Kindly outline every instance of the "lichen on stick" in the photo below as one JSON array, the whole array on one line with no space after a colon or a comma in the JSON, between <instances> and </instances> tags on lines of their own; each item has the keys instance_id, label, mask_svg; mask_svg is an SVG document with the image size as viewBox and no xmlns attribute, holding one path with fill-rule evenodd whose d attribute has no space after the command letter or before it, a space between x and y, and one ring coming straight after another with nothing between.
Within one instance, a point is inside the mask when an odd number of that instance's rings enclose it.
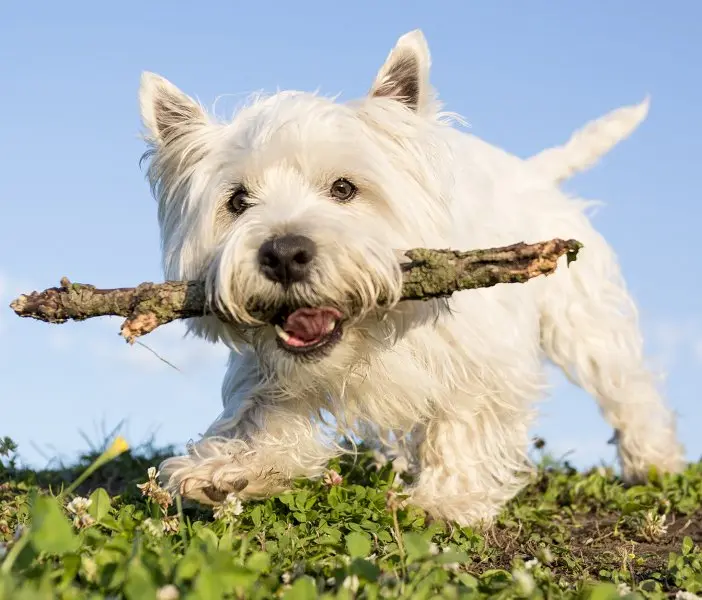
<instances>
[{"instance_id":1,"label":"lichen on stick","mask_svg":"<svg viewBox=\"0 0 702 600\"><path fill-rule=\"evenodd\" d=\"M205 284L201 281L172 281L160 283L146 282L131 288L101 289L89 284L72 283L64 277L59 286L19 296L10 305L16 314L50 323L63 323L70 320L79 321L100 316L119 316L125 318L120 333L130 343L160 326L175 320L212 315L224 320L231 318L220 312L208 301ZM401 265L403 277L402 300L424 300L449 296L459 291L489 287L499 284L525 282L532 278L553 273L562 255L567 255L567 263L575 259L582 244L574 240L555 239L531 244L521 243L499 248L462 251L417 248L405 253L409 261Z\"/></svg>"}]
</instances>

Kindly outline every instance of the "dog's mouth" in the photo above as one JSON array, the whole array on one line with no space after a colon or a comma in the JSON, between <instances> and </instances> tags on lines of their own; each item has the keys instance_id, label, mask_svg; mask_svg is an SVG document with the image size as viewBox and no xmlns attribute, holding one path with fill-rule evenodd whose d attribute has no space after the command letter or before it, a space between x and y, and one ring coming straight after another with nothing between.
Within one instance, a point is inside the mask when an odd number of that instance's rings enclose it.
<instances>
[{"instance_id":1,"label":"dog's mouth","mask_svg":"<svg viewBox=\"0 0 702 600\"><path fill-rule=\"evenodd\" d=\"M331 349L342 338L342 330L343 314L338 310L331 307L307 307L294 310L286 309L280 310L273 321L279 347L292 354L303 356L319 355Z\"/></svg>"}]
</instances>

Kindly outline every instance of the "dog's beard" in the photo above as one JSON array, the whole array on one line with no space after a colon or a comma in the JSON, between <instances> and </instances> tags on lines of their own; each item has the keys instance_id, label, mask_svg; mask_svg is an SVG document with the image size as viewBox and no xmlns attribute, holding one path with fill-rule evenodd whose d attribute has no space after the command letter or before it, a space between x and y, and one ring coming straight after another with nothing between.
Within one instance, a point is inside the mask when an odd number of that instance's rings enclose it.
<instances>
[{"instance_id":1,"label":"dog's beard","mask_svg":"<svg viewBox=\"0 0 702 600\"><path fill-rule=\"evenodd\" d=\"M324 359L340 344L349 338L349 334L369 319L380 320L399 300L390 285L366 287L347 285L343 291L325 286L318 292L311 284L294 284L288 288L275 284L262 283L258 293L245 294L245 301L233 304L223 301L218 292L219 287L216 283L211 286L211 298L224 317L228 326L237 332L237 337L249 343L263 353L275 351L295 361L314 362Z\"/></svg>"},{"instance_id":2,"label":"dog's beard","mask_svg":"<svg viewBox=\"0 0 702 600\"><path fill-rule=\"evenodd\" d=\"M399 301L402 282L401 270L394 252L386 246L367 239L362 252L357 248L344 253L336 252L318 258L317 263L305 280L285 285L268 279L261 273L252 255L238 249L249 246L239 238L210 262L206 272L207 294L218 311L226 317L230 327L238 331L245 340L257 346L257 341L273 340L277 350L292 358L314 360L324 358L346 337L345 333L370 315L381 315ZM266 351L271 351L271 345L266 343Z\"/></svg>"}]
</instances>

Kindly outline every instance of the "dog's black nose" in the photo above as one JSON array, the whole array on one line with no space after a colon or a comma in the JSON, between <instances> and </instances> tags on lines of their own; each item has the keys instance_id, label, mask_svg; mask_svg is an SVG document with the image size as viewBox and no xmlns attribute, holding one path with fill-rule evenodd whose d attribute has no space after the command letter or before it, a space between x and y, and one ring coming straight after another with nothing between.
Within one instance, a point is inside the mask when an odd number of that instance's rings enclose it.
<instances>
[{"instance_id":1,"label":"dog's black nose","mask_svg":"<svg viewBox=\"0 0 702 600\"><path fill-rule=\"evenodd\" d=\"M259 248L258 259L261 271L269 280L286 285L302 281L308 276L311 264L316 254L316 244L310 238L300 235L289 234L269 239Z\"/></svg>"}]
</instances>

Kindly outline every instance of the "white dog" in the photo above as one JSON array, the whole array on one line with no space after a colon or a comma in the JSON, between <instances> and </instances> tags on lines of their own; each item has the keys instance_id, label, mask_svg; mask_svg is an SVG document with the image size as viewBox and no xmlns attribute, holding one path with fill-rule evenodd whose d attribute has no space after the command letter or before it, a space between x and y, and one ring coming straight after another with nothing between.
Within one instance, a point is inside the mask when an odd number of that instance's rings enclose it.
<instances>
[{"instance_id":1,"label":"white dog","mask_svg":"<svg viewBox=\"0 0 702 600\"><path fill-rule=\"evenodd\" d=\"M223 386L224 411L186 455L167 460L160 469L168 488L200 502L217 503L232 491L244 498L262 497L283 490L292 478L319 476L329 458L342 451L322 416L332 414L337 429L406 449L419 470L409 498L434 516L468 524L490 519L524 484L530 471L527 454L534 403L546 389L544 362L548 358L596 398L607 422L616 430L623 477L630 482L645 479L651 466L662 472L676 472L685 464L673 417L644 364L636 310L621 278L615 255L584 214L590 204L560 192L558 182L587 167L633 131L647 114L648 101L610 113L574 135L569 142L525 161L452 127L452 116L442 112L429 83L430 56L423 35L417 31L401 36L363 100L345 104L299 91L256 98L229 122L219 122L165 79L145 73L140 94L142 116L148 132L149 178L158 201L165 274L170 279L206 279L214 302L231 316L231 323L203 316L188 325L198 336L225 343L233 350ZM402 253L414 247L472 249L557 238L576 238L585 245L575 263L529 282L458 293L449 300L400 302Z\"/></svg>"}]
</instances>

